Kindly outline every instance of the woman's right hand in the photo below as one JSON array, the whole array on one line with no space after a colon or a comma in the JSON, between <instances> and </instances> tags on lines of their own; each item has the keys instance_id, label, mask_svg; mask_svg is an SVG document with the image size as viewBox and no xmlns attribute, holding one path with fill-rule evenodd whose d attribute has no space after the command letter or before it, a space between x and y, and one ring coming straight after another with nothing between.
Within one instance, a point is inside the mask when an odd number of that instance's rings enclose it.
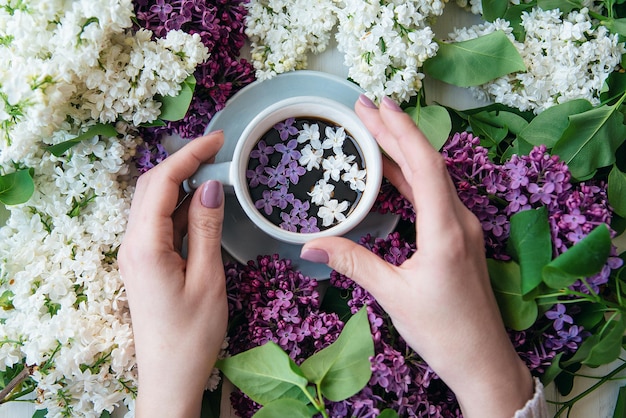
<instances>
[{"instance_id":1,"label":"woman's right hand","mask_svg":"<svg viewBox=\"0 0 626 418\"><path fill-rule=\"evenodd\" d=\"M506 332L491 288L486 265L482 228L477 218L462 203L448 174L444 159L431 145L409 116L390 100L385 97L379 109L363 95L356 104L356 111L391 160L384 161L385 175L413 204L416 211L416 253L400 266L391 265L359 245L347 239L335 237L313 240L303 247L301 257L310 261L322 262L357 282L372 294L391 317L396 328L412 348L416 350L454 392L466 417L510 417L533 396L533 383L530 373L515 351Z\"/></svg>"}]
</instances>

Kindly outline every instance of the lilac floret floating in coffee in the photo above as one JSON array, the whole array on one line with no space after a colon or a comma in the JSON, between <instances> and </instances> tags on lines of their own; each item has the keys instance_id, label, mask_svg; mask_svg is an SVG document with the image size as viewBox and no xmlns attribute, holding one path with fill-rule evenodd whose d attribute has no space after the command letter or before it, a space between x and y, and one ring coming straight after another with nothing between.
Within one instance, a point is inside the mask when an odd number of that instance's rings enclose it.
<instances>
[{"instance_id":1,"label":"lilac floret floating in coffee","mask_svg":"<svg viewBox=\"0 0 626 418\"><path fill-rule=\"evenodd\" d=\"M311 117L287 118L276 124L262 136L251 152L246 174L249 191L256 208L271 222L288 231L303 233L310 233L322 231L336 225L346 219L357 205L365 188L366 172L362 153L353 137L342 127L328 121Z\"/></svg>"}]
</instances>

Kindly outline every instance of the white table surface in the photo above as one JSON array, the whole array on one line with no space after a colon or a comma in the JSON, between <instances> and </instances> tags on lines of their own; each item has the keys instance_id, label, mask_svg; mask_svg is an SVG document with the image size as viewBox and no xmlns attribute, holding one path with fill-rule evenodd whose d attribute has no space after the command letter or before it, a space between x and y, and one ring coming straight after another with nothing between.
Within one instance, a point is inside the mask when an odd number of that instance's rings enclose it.
<instances>
[{"instance_id":1,"label":"white table surface","mask_svg":"<svg viewBox=\"0 0 626 418\"><path fill-rule=\"evenodd\" d=\"M603 387L576 404L569 418L612 418L619 387L626 384L626 380L619 380L606 383ZM460 109L472 108L482 104L475 101L466 90L443 84L433 80L426 79L424 83L428 99L432 102L437 102ZM309 69L329 72L343 77L347 77L347 68L343 66L343 57L332 45L328 50L317 56L311 56L309 60ZM438 21L434 28L439 38L445 38L448 32L455 27L467 26L479 20L475 17L456 10L456 6L452 2L447 7L445 15ZM12 403L5 405L0 405L0 418L31 418L35 407L29 403ZM571 397L585 390L596 382L596 379L577 378ZM584 369L579 372L589 375L601 376L613 369L609 365L594 369ZM222 416L226 418L235 417L231 409L226 395L222 403ZM558 401L563 400L551 384L546 390L547 399ZM626 236L622 236L616 242L622 251L626 250ZM124 415L125 409L121 408L112 415L120 418Z\"/></svg>"}]
</instances>

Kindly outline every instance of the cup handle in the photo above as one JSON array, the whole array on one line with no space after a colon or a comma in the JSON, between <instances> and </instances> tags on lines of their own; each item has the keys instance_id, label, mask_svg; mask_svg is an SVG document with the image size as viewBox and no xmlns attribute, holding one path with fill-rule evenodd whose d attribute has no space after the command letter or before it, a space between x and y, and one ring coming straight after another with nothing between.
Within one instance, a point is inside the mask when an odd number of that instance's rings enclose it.
<instances>
[{"instance_id":1,"label":"cup handle","mask_svg":"<svg viewBox=\"0 0 626 418\"><path fill-rule=\"evenodd\" d=\"M212 164L202 164L193 176L183 182L183 187L186 192L189 193L196 189L205 182L209 180L217 180L226 185L233 185L231 179L230 171L232 162L228 161L229 162L224 162Z\"/></svg>"}]
</instances>

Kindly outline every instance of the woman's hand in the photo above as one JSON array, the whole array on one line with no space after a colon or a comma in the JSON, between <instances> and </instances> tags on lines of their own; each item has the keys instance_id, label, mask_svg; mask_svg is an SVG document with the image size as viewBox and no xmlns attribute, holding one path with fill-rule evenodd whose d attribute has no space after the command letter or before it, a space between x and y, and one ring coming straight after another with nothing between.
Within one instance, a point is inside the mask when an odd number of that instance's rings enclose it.
<instances>
[{"instance_id":1,"label":"woman's hand","mask_svg":"<svg viewBox=\"0 0 626 418\"><path fill-rule=\"evenodd\" d=\"M223 133L217 132L194 140L139 178L131 207L127 231L118 255L120 270L126 289L132 318L139 377L139 387L136 409L136 417L186 417L199 416L203 392L225 337L228 313L220 242L223 217L223 186L217 181L208 181L177 208L181 193L181 183L193 174L201 164L213 158L223 144ZM188 254L186 259L180 255L184 234L188 234Z\"/></svg>"},{"instance_id":2,"label":"woman's hand","mask_svg":"<svg viewBox=\"0 0 626 418\"><path fill-rule=\"evenodd\" d=\"M411 119L391 100L383 99L380 109L362 95L356 106L357 113L391 159L384 162L385 175L413 204L416 211L416 253L400 266L391 265L357 244L342 238L322 238L307 243L303 248L301 257L310 261L323 262L360 284L372 294L392 318L394 325L410 346L422 356L455 393L466 417L510 417L532 397L533 385L529 371L517 355L507 335L491 288L486 265L482 229L478 220L462 203L448 174L443 157L433 148Z\"/></svg>"}]
</instances>

